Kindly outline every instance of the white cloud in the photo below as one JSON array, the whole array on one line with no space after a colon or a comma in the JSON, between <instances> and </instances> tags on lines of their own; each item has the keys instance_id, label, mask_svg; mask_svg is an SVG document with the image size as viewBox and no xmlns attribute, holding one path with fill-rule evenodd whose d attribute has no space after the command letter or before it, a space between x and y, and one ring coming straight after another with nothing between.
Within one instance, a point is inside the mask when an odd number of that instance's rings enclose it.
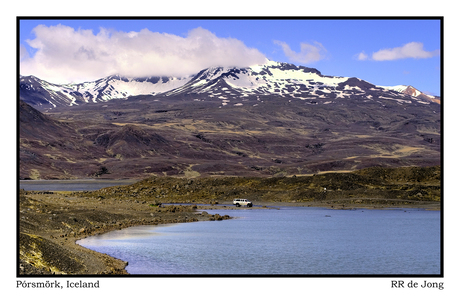
<instances>
[{"instance_id":1,"label":"white cloud","mask_svg":"<svg viewBox=\"0 0 460 306\"><path fill-rule=\"evenodd\" d=\"M419 59L429 58L440 55L440 50L428 51L423 50L423 43L417 42L411 42L406 44L401 47L397 47L393 48L383 49L373 53L371 59L377 61L389 61L408 58ZM365 60L370 59L363 51L358 56L358 60Z\"/></svg>"},{"instance_id":2,"label":"white cloud","mask_svg":"<svg viewBox=\"0 0 460 306\"><path fill-rule=\"evenodd\" d=\"M246 66L264 63L267 57L256 49L245 46L243 42L232 38L220 38L206 29L200 28L193 29L184 37L171 34L154 32L144 29L138 32L122 32L100 28L99 33L94 34L92 30L75 29L64 25L55 26L37 26L34 30L36 38L26 42L32 47L38 50L33 56L21 55L21 65L20 69L22 75L34 75L52 82L60 83L65 82L77 82L94 79L116 73L126 76L141 76L164 75L182 76L191 74L212 66ZM20 49L25 52L25 47Z\"/></svg>"},{"instance_id":3,"label":"white cloud","mask_svg":"<svg viewBox=\"0 0 460 306\"><path fill-rule=\"evenodd\" d=\"M360 53L355 57L359 60L366 60L368 59L368 55L364 52L362 52Z\"/></svg>"},{"instance_id":4,"label":"white cloud","mask_svg":"<svg viewBox=\"0 0 460 306\"><path fill-rule=\"evenodd\" d=\"M327 51L320 42L314 42L314 45L305 43L300 43L301 50L298 52L293 51L287 43L281 41L275 40L274 43L282 47L284 53L288 58L290 60L294 62L304 63L304 64L316 62L324 58Z\"/></svg>"},{"instance_id":5,"label":"white cloud","mask_svg":"<svg viewBox=\"0 0 460 306\"><path fill-rule=\"evenodd\" d=\"M20 60L28 59L29 57L28 51L27 50L24 45L21 44L20 47L19 52L20 50Z\"/></svg>"}]
</instances>

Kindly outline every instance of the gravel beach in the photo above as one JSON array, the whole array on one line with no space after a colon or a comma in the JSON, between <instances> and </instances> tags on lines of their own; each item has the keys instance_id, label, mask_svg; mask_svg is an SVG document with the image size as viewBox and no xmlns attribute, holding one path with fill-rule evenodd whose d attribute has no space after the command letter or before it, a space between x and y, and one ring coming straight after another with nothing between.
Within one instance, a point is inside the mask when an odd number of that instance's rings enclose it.
<instances>
[{"instance_id":1,"label":"gravel beach","mask_svg":"<svg viewBox=\"0 0 460 306\"><path fill-rule=\"evenodd\" d=\"M406 201L375 199L364 199L306 202L254 202L255 206L251 208L233 206L231 202L223 201L216 205L192 204L183 205L179 204L167 205L129 199L108 198L87 196L83 193L62 192L47 192L25 191L21 190L19 196L19 252L18 275L55 275L60 274L67 275L72 274L83 275L106 274L119 275L128 274L125 269L127 262L84 248L75 242L91 235L95 235L132 226L204 221L219 221L232 218L227 215L212 214L201 210L268 209L276 209L283 206L314 207L322 207L332 209L352 209L363 208L368 209L405 208L440 209L440 203L429 201Z\"/></svg>"},{"instance_id":2,"label":"gravel beach","mask_svg":"<svg viewBox=\"0 0 460 306\"><path fill-rule=\"evenodd\" d=\"M199 211L196 205L171 205L160 207L153 205L143 204L128 200L105 200L100 198L78 197L65 192L27 192L21 191L19 205L19 262L18 275L71 274L89 275L96 274L128 274L124 269L127 263L104 254L97 253L76 244L77 240L82 239L90 235L95 235L136 225L154 225L171 223L205 221L217 221L228 219L228 215L222 216Z\"/></svg>"}]
</instances>

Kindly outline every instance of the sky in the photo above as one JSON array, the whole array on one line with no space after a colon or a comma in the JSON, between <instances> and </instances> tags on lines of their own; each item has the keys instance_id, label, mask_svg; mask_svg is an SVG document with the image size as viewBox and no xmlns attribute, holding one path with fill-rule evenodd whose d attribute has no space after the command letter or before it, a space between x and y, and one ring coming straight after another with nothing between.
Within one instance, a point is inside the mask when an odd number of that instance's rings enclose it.
<instances>
[{"instance_id":1,"label":"sky","mask_svg":"<svg viewBox=\"0 0 460 306\"><path fill-rule=\"evenodd\" d=\"M183 19L27 19L19 19L19 58L21 75L33 75L57 84L90 81L113 74L128 76L151 76L155 75L182 76L193 74L203 69L214 66L232 66L243 67L265 63L265 59L316 68L324 75L351 77L356 77L381 86L411 85L427 94L441 95L441 21L437 19L368 19L335 18L325 19L273 18Z\"/></svg>"}]
</instances>

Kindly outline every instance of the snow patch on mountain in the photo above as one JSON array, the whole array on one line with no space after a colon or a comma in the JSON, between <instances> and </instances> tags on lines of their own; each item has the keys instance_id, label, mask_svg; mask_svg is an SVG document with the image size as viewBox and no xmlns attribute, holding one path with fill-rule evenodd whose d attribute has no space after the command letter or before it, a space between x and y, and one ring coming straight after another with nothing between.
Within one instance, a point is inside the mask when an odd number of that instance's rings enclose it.
<instances>
[{"instance_id":1,"label":"snow patch on mountain","mask_svg":"<svg viewBox=\"0 0 460 306\"><path fill-rule=\"evenodd\" d=\"M398 85L394 86L378 86L385 89L386 90L394 91L396 92L405 94L414 97L418 98L424 102L424 103L429 102L441 103L440 102L440 98L432 95L426 94L417 89L412 86L408 85Z\"/></svg>"},{"instance_id":2,"label":"snow patch on mountain","mask_svg":"<svg viewBox=\"0 0 460 306\"><path fill-rule=\"evenodd\" d=\"M134 96L145 95L162 96L175 96L179 95L190 96L193 100L212 99L218 99L225 102L240 99L246 99L252 97L272 96L309 101L313 103L329 103L338 99L357 99L361 101L370 101L378 99L389 99L400 100L406 103L413 101L423 103L431 102L431 98L410 86L376 86L363 80L353 77L324 76L317 69L270 61L265 64L251 66L246 68L234 67L213 67L202 70L195 75L179 78L175 77L157 76L138 78L129 78L118 75L114 75L94 81L77 84L68 84L62 85L52 84L34 77L21 77L20 83L21 89L21 98L32 104L53 107L78 105L84 103L93 103L104 102L114 99L124 99Z\"/></svg>"},{"instance_id":3,"label":"snow patch on mountain","mask_svg":"<svg viewBox=\"0 0 460 306\"><path fill-rule=\"evenodd\" d=\"M74 85L74 90L80 93L85 97L85 101L90 102L107 101L113 99L141 95L154 95L160 93L166 92L183 85L188 82L191 78L160 77L152 79L141 79L117 77L119 78L109 77L110 78L102 79L97 81Z\"/></svg>"}]
</instances>

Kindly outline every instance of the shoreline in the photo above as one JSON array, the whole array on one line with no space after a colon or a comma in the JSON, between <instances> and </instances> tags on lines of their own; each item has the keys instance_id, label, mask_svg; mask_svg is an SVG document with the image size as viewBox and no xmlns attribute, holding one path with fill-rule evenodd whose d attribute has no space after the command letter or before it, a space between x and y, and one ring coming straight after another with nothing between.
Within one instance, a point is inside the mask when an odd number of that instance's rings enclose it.
<instances>
[{"instance_id":1,"label":"shoreline","mask_svg":"<svg viewBox=\"0 0 460 306\"><path fill-rule=\"evenodd\" d=\"M208 204L204 205L196 205L198 210L230 210L253 209L276 209L276 207L303 207L320 208L336 210L349 209L347 210L368 209L409 209L415 209L440 211L439 203L435 204L420 205L416 207L386 207L364 206L360 206L344 208L338 206L334 208L329 207L329 204L321 204L317 202L292 203L288 202L263 202L254 207L249 208L243 207L238 208L232 205L230 201L227 203L221 203L225 206L220 206ZM77 241L82 240L90 236L99 235L113 231L114 230L107 230L73 240L74 244L93 252L111 257L115 261L119 261L124 264L122 275L129 275L125 268L130 263L114 257L94 251L77 244ZM146 225L144 226L153 225L151 226L173 224L175 223L160 223L158 224L139 224L123 226L123 224L116 230L120 230L126 228ZM175 203L165 205L185 205ZM234 217L224 218L227 219L231 219ZM212 221L210 220L200 220L203 221ZM185 204L189 206L193 204Z\"/></svg>"},{"instance_id":2,"label":"shoreline","mask_svg":"<svg viewBox=\"0 0 460 306\"><path fill-rule=\"evenodd\" d=\"M177 205L161 207L147 205L130 200L106 200L95 198L78 197L62 192L29 192L21 191L19 205L19 258L18 275L102 275L106 274L119 275L127 274L125 269L127 262L91 250L80 246L76 242L87 237L138 225L153 225L203 221L215 221L229 219L228 215L223 216L198 211L195 205Z\"/></svg>"},{"instance_id":3,"label":"shoreline","mask_svg":"<svg viewBox=\"0 0 460 306\"><path fill-rule=\"evenodd\" d=\"M275 202L255 201L255 207L250 208L233 206L231 202L225 201L219 204L167 204L159 206L133 200L113 199L106 199L95 197L76 196L75 193L59 192L32 192L20 191L20 247L18 275L75 275L127 275L126 267L128 263L105 254L95 252L80 245L76 242L87 237L138 225L153 225L203 221L219 221L233 218L229 216L209 213L203 210L278 209L277 207L312 207L331 209L412 209L440 210L440 202L391 200L377 199L381 202L368 204L363 198L360 203L345 203L349 200L337 201L293 202Z\"/></svg>"},{"instance_id":4,"label":"shoreline","mask_svg":"<svg viewBox=\"0 0 460 306\"><path fill-rule=\"evenodd\" d=\"M257 201L254 202L255 207L251 209L264 208L271 208L280 206L283 207L308 207L315 208L338 209L344 210L351 209L412 209L435 210L441 210L441 203L437 201L421 201L411 200L391 199L369 198L356 198L352 199L344 199L321 201L299 202L279 202ZM224 201L219 205L209 205L207 206L201 205L198 207L205 207L209 210L213 209L245 209L244 207L238 208L234 207L230 201ZM228 208L222 208L220 205L226 205Z\"/></svg>"}]
</instances>

